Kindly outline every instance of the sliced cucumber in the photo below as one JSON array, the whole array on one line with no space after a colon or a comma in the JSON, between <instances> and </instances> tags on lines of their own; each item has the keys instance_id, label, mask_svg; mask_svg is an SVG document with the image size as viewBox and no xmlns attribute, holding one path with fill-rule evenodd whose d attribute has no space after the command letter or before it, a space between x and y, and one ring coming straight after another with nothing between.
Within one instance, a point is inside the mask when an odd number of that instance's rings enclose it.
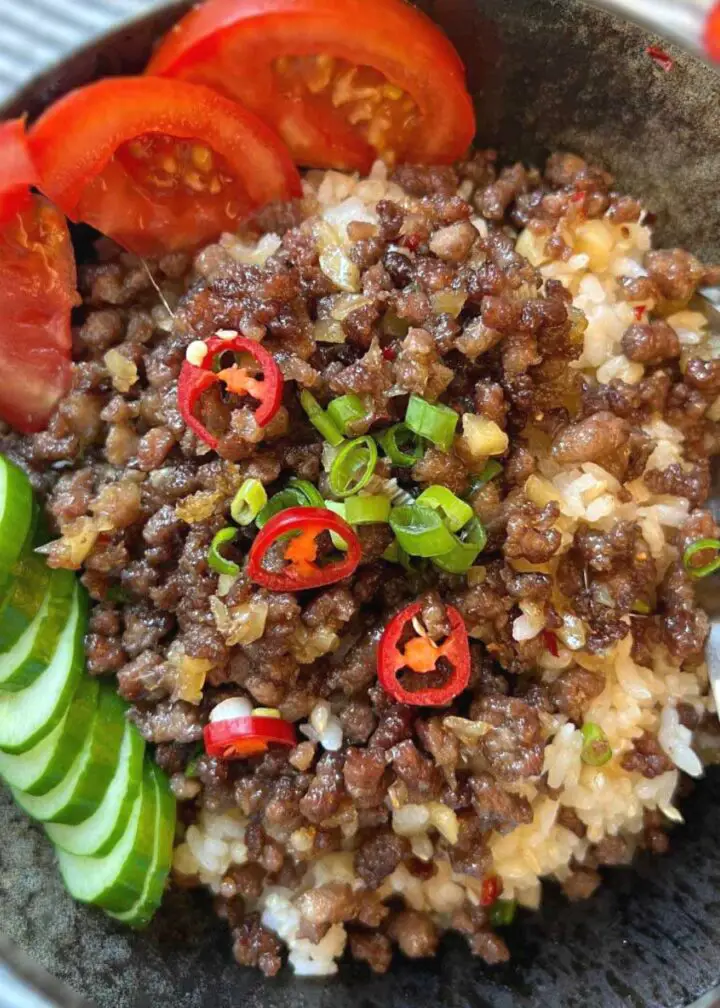
<instances>
[{"instance_id":1,"label":"sliced cucumber","mask_svg":"<svg viewBox=\"0 0 720 1008\"><path fill-rule=\"evenodd\" d=\"M30 551L26 551L19 558L13 568L5 601L0 612L0 654L10 650L29 626L37 614L44 600L50 579L50 570L47 566L44 559Z\"/></svg>"},{"instance_id":2,"label":"sliced cucumber","mask_svg":"<svg viewBox=\"0 0 720 1008\"><path fill-rule=\"evenodd\" d=\"M0 586L6 586L13 567L18 559L31 531L34 516L32 488L26 474L4 456L0 455Z\"/></svg>"},{"instance_id":3,"label":"sliced cucumber","mask_svg":"<svg viewBox=\"0 0 720 1008\"><path fill-rule=\"evenodd\" d=\"M39 821L74 825L83 822L94 813L104 797L117 765L124 731L124 703L109 686L101 686L97 708L89 725L87 737L69 772L59 785L44 795L35 797L19 791L13 792L16 801L26 812Z\"/></svg>"},{"instance_id":4,"label":"sliced cucumber","mask_svg":"<svg viewBox=\"0 0 720 1008\"><path fill-rule=\"evenodd\" d=\"M32 684L20 692L0 696L0 750L13 753L26 752L48 735L64 716L77 687L84 667L84 635L87 623L87 595L79 583L75 582L69 615L49 664Z\"/></svg>"},{"instance_id":5,"label":"sliced cucumber","mask_svg":"<svg viewBox=\"0 0 720 1008\"><path fill-rule=\"evenodd\" d=\"M84 856L102 856L112 850L127 826L128 819L142 783L145 743L134 725L126 721L115 773L103 797L92 814L79 825L64 825L56 824L47 826L47 833L53 843L69 853Z\"/></svg>"},{"instance_id":6,"label":"sliced cucumber","mask_svg":"<svg viewBox=\"0 0 720 1008\"><path fill-rule=\"evenodd\" d=\"M157 766L150 764L148 770L154 780L156 793L155 848L152 862L141 897L131 909L123 913L111 913L117 920L136 928L143 927L149 923L161 903L172 860L176 819L176 801L169 788L167 779Z\"/></svg>"},{"instance_id":7,"label":"sliced cucumber","mask_svg":"<svg viewBox=\"0 0 720 1008\"><path fill-rule=\"evenodd\" d=\"M98 702L99 680L83 675L66 713L59 723L49 734L30 750L24 753L12 754L0 753L0 776L13 788L19 789L30 795L43 795L55 787L66 777L84 742Z\"/></svg>"},{"instance_id":8,"label":"sliced cucumber","mask_svg":"<svg viewBox=\"0 0 720 1008\"><path fill-rule=\"evenodd\" d=\"M109 854L100 858L77 856L61 850L57 851L60 871L67 889L74 898L82 902L91 903L113 913L125 913L134 907L144 892L147 878L153 863L155 852L156 789L153 778L146 766L141 789L136 799L124 833Z\"/></svg>"},{"instance_id":9,"label":"sliced cucumber","mask_svg":"<svg viewBox=\"0 0 720 1008\"><path fill-rule=\"evenodd\" d=\"M66 627L77 581L76 577L72 571L56 569L50 571L48 589L42 604L35 617L10 650L0 656L0 692L15 692L30 686L46 670L54 655L61 635Z\"/></svg>"}]
</instances>

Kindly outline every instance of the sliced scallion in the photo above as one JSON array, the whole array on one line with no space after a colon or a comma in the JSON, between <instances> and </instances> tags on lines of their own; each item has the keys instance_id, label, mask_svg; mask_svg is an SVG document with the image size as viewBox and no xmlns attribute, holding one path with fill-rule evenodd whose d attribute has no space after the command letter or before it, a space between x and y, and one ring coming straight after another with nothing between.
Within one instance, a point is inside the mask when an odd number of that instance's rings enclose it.
<instances>
[{"instance_id":1,"label":"sliced scallion","mask_svg":"<svg viewBox=\"0 0 720 1008\"><path fill-rule=\"evenodd\" d=\"M240 526L246 526L252 523L268 501L267 494L263 485L258 479L248 478L243 483L233 498L230 509L233 520Z\"/></svg>"},{"instance_id":2,"label":"sliced scallion","mask_svg":"<svg viewBox=\"0 0 720 1008\"><path fill-rule=\"evenodd\" d=\"M240 568L238 564L223 557L220 552L220 547L234 540L237 534L237 529L229 527L225 527L216 533L211 543L207 557L208 563L211 569L218 573L236 577L240 572Z\"/></svg>"},{"instance_id":3,"label":"sliced scallion","mask_svg":"<svg viewBox=\"0 0 720 1008\"><path fill-rule=\"evenodd\" d=\"M303 389L300 395L300 402L310 421L327 442L334 446L340 445L344 439L342 433L335 423L322 408L315 398L307 389Z\"/></svg>"},{"instance_id":4,"label":"sliced scallion","mask_svg":"<svg viewBox=\"0 0 720 1008\"><path fill-rule=\"evenodd\" d=\"M451 532L457 532L471 520L474 513L472 507L458 497L446 487L441 485L432 485L422 492L417 499L417 504L433 508L440 513Z\"/></svg>"},{"instance_id":5,"label":"sliced scallion","mask_svg":"<svg viewBox=\"0 0 720 1008\"><path fill-rule=\"evenodd\" d=\"M391 511L389 522L400 547L410 556L431 557L441 556L450 552L455 544L455 538L446 526L437 511L416 504L397 507Z\"/></svg>"},{"instance_id":6,"label":"sliced scallion","mask_svg":"<svg viewBox=\"0 0 720 1008\"><path fill-rule=\"evenodd\" d=\"M377 439L386 454L394 465L405 467L413 466L417 461L423 457L425 449L421 438L404 423L397 423L378 435Z\"/></svg>"},{"instance_id":7,"label":"sliced scallion","mask_svg":"<svg viewBox=\"0 0 720 1008\"><path fill-rule=\"evenodd\" d=\"M329 500L325 500L322 506L343 518L346 519L346 502L340 502ZM335 532L330 529L330 538L335 548L343 552L347 551L347 543Z\"/></svg>"},{"instance_id":8,"label":"sliced scallion","mask_svg":"<svg viewBox=\"0 0 720 1008\"><path fill-rule=\"evenodd\" d=\"M366 435L355 439L343 445L333 462L329 474L329 486L336 497L344 498L356 493L368 484L374 473L378 455L376 443L372 437Z\"/></svg>"},{"instance_id":9,"label":"sliced scallion","mask_svg":"<svg viewBox=\"0 0 720 1008\"><path fill-rule=\"evenodd\" d=\"M510 925L513 921L517 910L517 904L516 900L509 900L497 899L491 906L489 912L489 921L492 927L496 928Z\"/></svg>"},{"instance_id":10,"label":"sliced scallion","mask_svg":"<svg viewBox=\"0 0 720 1008\"><path fill-rule=\"evenodd\" d=\"M367 411L361 399L357 395L349 394L338 397L329 403L326 411L328 416L342 433L348 435L352 424L366 418Z\"/></svg>"},{"instance_id":11,"label":"sliced scallion","mask_svg":"<svg viewBox=\"0 0 720 1008\"><path fill-rule=\"evenodd\" d=\"M476 492L488 483L504 470L502 465L492 458L486 464L481 472L472 478L470 492L471 494Z\"/></svg>"},{"instance_id":12,"label":"sliced scallion","mask_svg":"<svg viewBox=\"0 0 720 1008\"><path fill-rule=\"evenodd\" d=\"M257 528L262 528L268 520L281 511L293 507L324 507L325 503L320 493L314 485L308 481L294 479L289 481L287 487L272 496L256 517Z\"/></svg>"},{"instance_id":13,"label":"sliced scallion","mask_svg":"<svg viewBox=\"0 0 720 1008\"><path fill-rule=\"evenodd\" d=\"M378 523L384 523L388 521L391 509L391 503L388 497L381 495L369 495L363 496L355 495L345 499L345 519L352 525Z\"/></svg>"},{"instance_id":14,"label":"sliced scallion","mask_svg":"<svg viewBox=\"0 0 720 1008\"><path fill-rule=\"evenodd\" d=\"M612 751L606 734L598 724L591 722L586 722L581 729L583 740L583 746L581 752L581 760L588 765L598 767L605 765L612 758Z\"/></svg>"},{"instance_id":15,"label":"sliced scallion","mask_svg":"<svg viewBox=\"0 0 720 1008\"><path fill-rule=\"evenodd\" d=\"M701 578L710 575L720 568L720 539L705 538L697 541L689 545L686 549L683 556L683 563L686 570L692 577ZM701 566L694 566L691 562L692 558L697 554L707 550L715 551L716 555L714 559L707 563Z\"/></svg>"},{"instance_id":16,"label":"sliced scallion","mask_svg":"<svg viewBox=\"0 0 720 1008\"><path fill-rule=\"evenodd\" d=\"M458 536L454 536L454 543L452 549L440 556L434 557L433 564L448 573L465 574L472 567L479 554L485 547L487 540L487 534L482 524L474 517Z\"/></svg>"},{"instance_id":17,"label":"sliced scallion","mask_svg":"<svg viewBox=\"0 0 720 1008\"><path fill-rule=\"evenodd\" d=\"M418 395L411 395L408 404L405 419L407 426L419 436L425 438L444 451L449 451L452 445L454 436L458 421L458 414L452 409L446 405L429 403Z\"/></svg>"}]
</instances>

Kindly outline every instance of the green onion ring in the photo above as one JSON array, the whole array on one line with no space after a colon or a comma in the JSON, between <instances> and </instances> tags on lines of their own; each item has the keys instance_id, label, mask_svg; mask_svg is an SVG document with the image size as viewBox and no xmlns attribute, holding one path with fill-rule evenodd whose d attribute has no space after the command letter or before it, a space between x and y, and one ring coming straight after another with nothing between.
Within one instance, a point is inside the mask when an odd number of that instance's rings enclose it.
<instances>
[{"instance_id":1,"label":"green onion ring","mask_svg":"<svg viewBox=\"0 0 720 1008\"><path fill-rule=\"evenodd\" d=\"M329 474L329 486L336 497L344 498L356 493L364 487L373 476L378 456L376 443L372 437L366 435L346 443L339 451L332 464ZM357 459L363 455L367 456L364 464ZM362 469L358 477L357 473L362 465Z\"/></svg>"},{"instance_id":2,"label":"green onion ring","mask_svg":"<svg viewBox=\"0 0 720 1008\"><path fill-rule=\"evenodd\" d=\"M220 574L232 576L237 576L240 572L240 568L238 564L223 557L220 552L220 547L234 540L237 534L237 528L225 527L217 532L213 538L206 558L211 569Z\"/></svg>"},{"instance_id":3,"label":"green onion ring","mask_svg":"<svg viewBox=\"0 0 720 1008\"><path fill-rule=\"evenodd\" d=\"M448 452L452 446L454 436L458 421L458 414L448 406L441 404L432 404L419 396L412 394L409 399L405 419L406 425L419 436L425 438L442 450Z\"/></svg>"},{"instance_id":4,"label":"green onion ring","mask_svg":"<svg viewBox=\"0 0 720 1008\"><path fill-rule=\"evenodd\" d=\"M239 526L246 526L252 523L268 501L267 494L263 485L258 479L248 478L243 483L235 495L231 504L230 511L233 519Z\"/></svg>"},{"instance_id":5,"label":"green onion ring","mask_svg":"<svg viewBox=\"0 0 720 1008\"><path fill-rule=\"evenodd\" d=\"M581 732L584 742L581 754L582 761L588 765L598 767L605 765L612 758L612 750L606 735L598 723L588 722L583 725Z\"/></svg>"},{"instance_id":6,"label":"green onion ring","mask_svg":"<svg viewBox=\"0 0 720 1008\"><path fill-rule=\"evenodd\" d=\"M390 515L391 507L390 499L383 495L369 495L363 496L355 495L345 499L345 519L352 525L378 523L387 523Z\"/></svg>"},{"instance_id":7,"label":"green onion ring","mask_svg":"<svg viewBox=\"0 0 720 1008\"><path fill-rule=\"evenodd\" d=\"M422 440L406 423L402 422L392 426L378 435L377 440L385 453L396 466L408 467L412 466L423 457L425 450ZM404 447L400 446L404 443Z\"/></svg>"},{"instance_id":8,"label":"green onion ring","mask_svg":"<svg viewBox=\"0 0 720 1008\"><path fill-rule=\"evenodd\" d=\"M689 545L686 549L683 556L683 564L686 570L692 577L699 578L705 577L713 573L720 568L720 539L705 538L697 541ZM712 549L718 553L715 559L700 567L694 567L689 563L693 556L702 551Z\"/></svg>"},{"instance_id":9,"label":"green onion ring","mask_svg":"<svg viewBox=\"0 0 720 1008\"><path fill-rule=\"evenodd\" d=\"M349 394L333 399L327 406L327 415L339 430L345 434L349 434L349 426L366 418L368 413L361 399L357 395Z\"/></svg>"},{"instance_id":10,"label":"green onion ring","mask_svg":"<svg viewBox=\"0 0 720 1008\"><path fill-rule=\"evenodd\" d=\"M310 421L327 442L334 446L340 445L344 439L340 430L334 422L322 408L313 395L308 390L303 389L300 395L300 402Z\"/></svg>"},{"instance_id":11,"label":"green onion ring","mask_svg":"<svg viewBox=\"0 0 720 1008\"><path fill-rule=\"evenodd\" d=\"M451 532L457 532L473 518L474 513L472 507L458 497L446 487L441 485L432 485L422 492L417 499L417 505L430 507L440 512L447 526Z\"/></svg>"},{"instance_id":12,"label":"green onion ring","mask_svg":"<svg viewBox=\"0 0 720 1008\"><path fill-rule=\"evenodd\" d=\"M410 556L435 557L449 553L455 545L455 538L446 526L437 511L414 504L396 507L391 512L389 522L400 547Z\"/></svg>"}]
</instances>

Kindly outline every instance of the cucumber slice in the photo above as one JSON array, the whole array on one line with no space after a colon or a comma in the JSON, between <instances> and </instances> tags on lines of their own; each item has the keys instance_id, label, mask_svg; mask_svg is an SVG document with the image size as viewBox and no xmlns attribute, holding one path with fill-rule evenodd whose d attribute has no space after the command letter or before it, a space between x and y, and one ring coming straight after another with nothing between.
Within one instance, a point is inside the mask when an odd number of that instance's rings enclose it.
<instances>
[{"instance_id":1,"label":"cucumber slice","mask_svg":"<svg viewBox=\"0 0 720 1008\"><path fill-rule=\"evenodd\" d=\"M143 777L143 766L145 743L134 725L126 721L115 773L103 797L92 814L79 825L48 825L47 834L55 845L72 854L97 857L108 853L115 845L126 828L130 813L139 791Z\"/></svg>"},{"instance_id":2,"label":"cucumber slice","mask_svg":"<svg viewBox=\"0 0 720 1008\"><path fill-rule=\"evenodd\" d=\"M30 483L25 473L5 457L0 455L0 585L6 586L12 569L18 559L30 533L33 520L33 495Z\"/></svg>"},{"instance_id":3,"label":"cucumber slice","mask_svg":"<svg viewBox=\"0 0 720 1008\"><path fill-rule=\"evenodd\" d=\"M30 795L44 795L59 784L67 775L84 742L98 702L99 680L89 676L83 676L67 711L60 723L43 739L26 753L12 754L0 753L0 775L11 788L19 789Z\"/></svg>"},{"instance_id":4,"label":"cucumber slice","mask_svg":"<svg viewBox=\"0 0 720 1008\"><path fill-rule=\"evenodd\" d=\"M50 571L48 590L41 606L32 622L10 650L0 656L0 691L15 692L31 685L45 670L53 658L61 635L67 623L77 579L72 571L58 569Z\"/></svg>"},{"instance_id":5,"label":"cucumber slice","mask_svg":"<svg viewBox=\"0 0 720 1008\"><path fill-rule=\"evenodd\" d=\"M87 737L69 772L63 781L45 795L35 797L19 791L12 791L17 803L32 817L42 822L50 822L74 825L83 822L94 813L102 801L117 766L125 724L123 702L112 689L101 685L97 709L89 725Z\"/></svg>"},{"instance_id":6,"label":"cucumber slice","mask_svg":"<svg viewBox=\"0 0 720 1008\"><path fill-rule=\"evenodd\" d=\"M63 717L76 690L84 667L84 635L87 624L87 596L79 582L75 582L69 615L49 665L32 684L20 692L0 696L0 750L13 753L26 752L47 736Z\"/></svg>"},{"instance_id":7,"label":"cucumber slice","mask_svg":"<svg viewBox=\"0 0 720 1008\"><path fill-rule=\"evenodd\" d=\"M125 913L134 907L144 892L147 877L153 862L155 851L155 828L156 808L155 785L146 766L140 793L136 799L124 833L109 854L100 858L77 856L61 850L57 851L60 872L70 894L79 901L94 904L112 913Z\"/></svg>"},{"instance_id":8,"label":"cucumber slice","mask_svg":"<svg viewBox=\"0 0 720 1008\"><path fill-rule=\"evenodd\" d=\"M155 782L156 794L155 846L153 859L143 892L139 900L130 910L123 913L110 913L119 921L135 928L143 927L149 923L161 903L172 860L176 820L176 803L168 785L167 778L157 766L150 764L148 770Z\"/></svg>"},{"instance_id":9,"label":"cucumber slice","mask_svg":"<svg viewBox=\"0 0 720 1008\"><path fill-rule=\"evenodd\" d=\"M44 600L50 579L50 571L43 558L29 551L22 554L13 568L6 598L0 613L0 654L10 650L33 621Z\"/></svg>"}]
</instances>

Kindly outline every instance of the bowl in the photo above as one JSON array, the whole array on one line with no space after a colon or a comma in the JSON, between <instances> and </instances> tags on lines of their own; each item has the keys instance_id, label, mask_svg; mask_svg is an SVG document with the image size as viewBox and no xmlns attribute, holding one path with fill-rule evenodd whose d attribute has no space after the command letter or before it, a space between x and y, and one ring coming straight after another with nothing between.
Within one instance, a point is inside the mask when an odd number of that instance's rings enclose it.
<instances>
[{"instance_id":1,"label":"bowl","mask_svg":"<svg viewBox=\"0 0 720 1008\"><path fill-rule=\"evenodd\" d=\"M674 830L669 857L638 857L632 869L606 869L604 886L589 901L571 905L550 885L540 913L522 913L507 935L514 957L509 965L491 968L471 957L460 939L446 939L438 959L412 962L397 958L389 975L373 977L364 966L348 964L337 977L321 982L294 978L286 970L272 981L233 965L228 935L199 895L172 891L151 927L142 934L121 929L99 913L74 904L62 889L50 847L39 830L0 791L0 880L4 937L0 941L0 953L8 964L60 1008L72 1008L82 1002L45 971L100 1008L238 1008L321 1008L332 1003L335 1008L422 1008L440 1004L450 1008L685 1008L720 981L720 874L716 838L720 833L720 776L710 772L684 804L687 824ZM720 169L720 77L701 63L666 45L674 66L667 74L646 53L648 46L662 44L639 29L571 0L428 0L423 5L454 41L466 64L478 112L479 144L498 147L502 158L539 162L552 149L570 149L601 163L616 175L619 187L642 196L655 215L657 242L683 245L710 261L719 260L720 210L716 190ZM102 75L135 72L143 66L154 40L186 6L161 3L153 12L95 40L30 83L0 109L3 118L26 111L32 116L67 89Z\"/></svg>"}]
</instances>

